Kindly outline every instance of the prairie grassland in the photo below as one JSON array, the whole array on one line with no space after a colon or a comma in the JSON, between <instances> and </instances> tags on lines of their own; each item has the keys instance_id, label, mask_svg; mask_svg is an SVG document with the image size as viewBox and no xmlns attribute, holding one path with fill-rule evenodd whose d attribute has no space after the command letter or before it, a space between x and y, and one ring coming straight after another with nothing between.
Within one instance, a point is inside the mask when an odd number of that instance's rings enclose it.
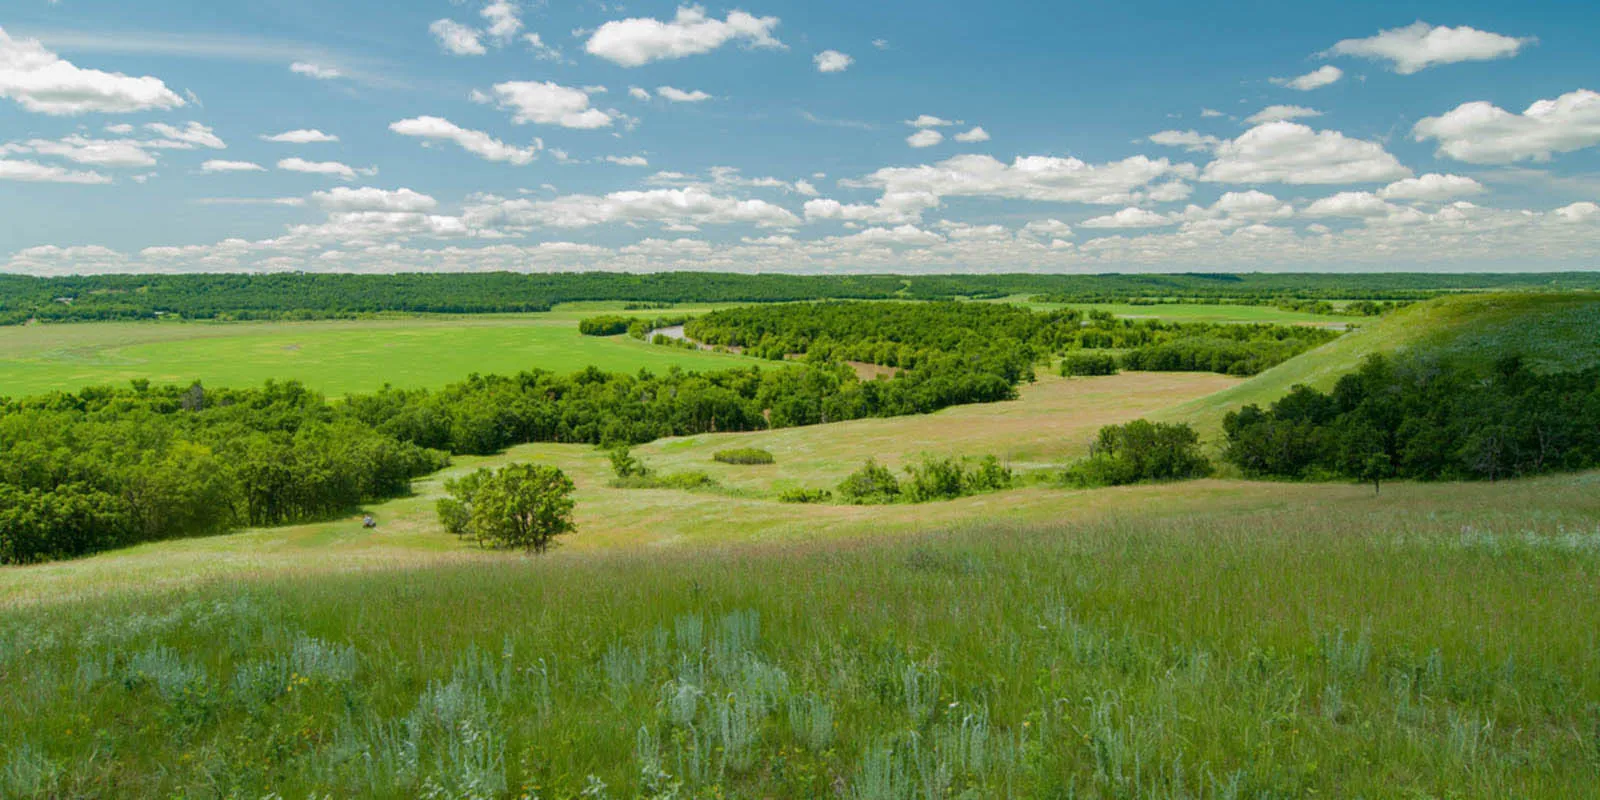
<instances>
[{"instance_id":1,"label":"prairie grassland","mask_svg":"<svg viewBox=\"0 0 1600 800\"><path fill-rule=\"evenodd\" d=\"M1269 323L1273 324L1335 326L1370 324L1373 320L1369 318L1321 314L1280 309L1269 305L1253 305L1178 303L1139 305L1124 303L1049 303L1032 301L1028 295L1018 295L997 300L1039 310L1047 309L1074 308L1086 313L1092 310L1106 311L1118 317L1134 319L1156 319L1179 322Z\"/></svg>"},{"instance_id":2,"label":"prairie grassland","mask_svg":"<svg viewBox=\"0 0 1600 800\"><path fill-rule=\"evenodd\" d=\"M578 334L577 321L606 303L536 314L396 316L392 318L303 322L180 322L92 323L0 327L0 396L15 397L100 384L124 384L132 378L184 385L198 379L210 386L256 386L267 380L298 380L331 396L374 390L387 383L403 388L434 387L463 379L473 372L511 374L536 367L556 372L576 371L592 365L607 371L663 370L674 365L689 370L723 369L754 362L732 355L656 347L625 337L589 337ZM606 312L650 316L665 311ZM684 312L705 309L685 306Z\"/></svg>"},{"instance_id":3,"label":"prairie grassland","mask_svg":"<svg viewBox=\"0 0 1600 800\"><path fill-rule=\"evenodd\" d=\"M1379 496L1355 487L1258 486L1215 482L1103 492L1102 513L1044 521L967 522L908 536L788 539L753 544L508 557L355 574L282 573L252 581L224 580L11 609L0 623L0 796L727 797L1593 797L1600 764L1600 476L1593 474L1480 486L1396 486Z\"/></svg>"}]
</instances>

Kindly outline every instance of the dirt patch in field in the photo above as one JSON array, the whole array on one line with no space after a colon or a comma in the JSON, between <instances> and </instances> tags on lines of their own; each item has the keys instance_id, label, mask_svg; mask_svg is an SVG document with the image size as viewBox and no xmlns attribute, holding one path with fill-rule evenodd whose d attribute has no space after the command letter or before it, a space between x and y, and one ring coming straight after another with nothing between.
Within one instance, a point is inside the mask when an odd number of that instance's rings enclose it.
<instances>
[{"instance_id":1,"label":"dirt patch in field","mask_svg":"<svg viewBox=\"0 0 1600 800\"><path fill-rule=\"evenodd\" d=\"M853 369L858 379L863 381L874 380L880 377L891 378L896 374L898 368L880 365L867 362L853 361L846 361L845 363Z\"/></svg>"}]
</instances>

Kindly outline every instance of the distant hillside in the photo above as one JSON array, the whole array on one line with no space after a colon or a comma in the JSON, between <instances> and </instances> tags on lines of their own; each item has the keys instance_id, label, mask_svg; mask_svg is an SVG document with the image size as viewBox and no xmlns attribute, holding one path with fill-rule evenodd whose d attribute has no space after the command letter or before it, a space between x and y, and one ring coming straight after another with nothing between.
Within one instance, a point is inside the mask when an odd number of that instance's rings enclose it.
<instances>
[{"instance_id":1,"label":"distant hillside","mask_svg":"<svg viewBox=\"0 0 1600 800\"><path fill-rule=\"evenodd\" d=\"M1326 390L1372 353L1430 352L1488 362L1507 354L1520 353L1538 368L1569 370L1600 365L1600 293L1495 293L1444 297L1402 309L1330 343L1284 363L1226 391L1178 406L1162 416L1191 422L1205 434L1215 433L1226 412L1250 403L1265 404L1274 401L1299 383Z\"/></svg>"}]
</instances>

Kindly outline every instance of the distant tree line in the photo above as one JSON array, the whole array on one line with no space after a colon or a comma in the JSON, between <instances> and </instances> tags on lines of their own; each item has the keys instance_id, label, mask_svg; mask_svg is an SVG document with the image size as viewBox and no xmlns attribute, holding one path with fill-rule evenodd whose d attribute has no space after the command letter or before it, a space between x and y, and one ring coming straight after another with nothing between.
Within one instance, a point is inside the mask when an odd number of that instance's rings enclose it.
<instances>
[{"instance_id":1,"label":"distant tree line","mask_svg":"<svg viewBox=\"0 0 1600 800\"><path fill-rule=\"evenodd\" d=\"M1462 362L1412 358L1397 361L1376 355L1326 393L1300 385L1266 409L1251 405L1227 415L1224 421L1226 440L1225 458L1252 475L1291 478L1343 477L1379 485L1387 478L1491 480L1600 466L1600 370L1546 374L1535 372L1518 357L1507 357L1487 368Z\"/></svg>"},{"instance_id":2,"label":"distant tree line","mask_svg":"<svg viewBox=\"0 0 1600 800\"><path fill-rule=\"evenodd\" d=\"M1250 376L1338 337L1339 332L1315 327L1259 324L1194 323L1123 319L1095 309L1086 315L1072 309L1037 312L1010 304L939 301L921 303L832 301L813 303L740 307L710 312L689 321L685 334L710 345L741 347L746 354L777 360L803 354L809 361L851 360L907 369L957 353L984 354L1012 361L1018 375L1055 353L1077 354L1086 351L1123 350L1117 363L1122 369L1153 371L1207 371ZM1092 374L1109 374L1106 358L1071 362Z\"/></svg>"},{"instance_id":3,"label":"distant tree line","mask_svg":"<svg viewBox=\"0 0 1600 800\"><path fill-rule=\"evenodd\" d=\"M1287 299L1401 301L1424 299L1445 292L1518 289L1549 290L1600 289L1600 273L1458 274L1395 273L1348 275L1317 273L1285 274L1051 275L805 275L680 272L656 273L565 273L531 274L504 272L480 274L405 273L386 275L331 273L136 275L75 276L47 278L0 274L0 322L130 320L168 315L189 319L260 320L341 318L389 312L466 314L543 311L562 301L621 301L641 308L681 302L766 302L834 299L988 299L1032 294L1051 301L1080 303L1186 299L1190 301L1272 303Z\"/></svg>"}]
</instances>

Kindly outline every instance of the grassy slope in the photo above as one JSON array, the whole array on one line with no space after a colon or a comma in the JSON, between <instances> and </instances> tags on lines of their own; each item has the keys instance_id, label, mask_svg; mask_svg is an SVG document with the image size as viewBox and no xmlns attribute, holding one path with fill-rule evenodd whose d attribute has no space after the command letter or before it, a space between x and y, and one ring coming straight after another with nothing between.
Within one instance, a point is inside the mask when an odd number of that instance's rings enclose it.
<instances>
[{"instance_id":1,"label":"grassy slope","mask_svg":"<svg viewBox=\"0 0 1600 800\"><path fill-rule=\"evenodd\" d=\"M0 328L0 395L18 396L142 378L161 383L186 383L198 379L210 385L256 385L268 379L296 379L333 396L376 389L386 383L404 387L433 387L462 379L472 372L508 374L535 367L563 373L592 365L611 371L662 370L674 365L687 369L719 369L752 362L735 356L656 347L624 337L584 337L577 332L577 321L596 310L586 308L525 315L439 316L369 320L245 323L168 322L13 326ZM646 315L663 312L626 312Z\"/></svg>"},{"instance_id":2,"label":"grassy slope","mask_svg":"<svg viewBox=\"0 0 1600 800\"><path fill-rule=\"evenodd\" d=\"M1572 369L1600 365L1600 294L1505 294L1451 296L1405 308L1225 391L1177 405L1161 416L1190 422L1205 433L1216 433L1226 412L1247 404L1268 404L1301 383L1326 390L1342 375L1352 371L1370 354L1428 350L1470 358L1489 359L1506 352L1520 352L1538 364Z\"/></svg>"},{"instance_id":3,"label":"grassy slope","mask_svg":"<svg viewBox=\"0 0 1600 800\"><path fill-rule=\"evenodd\" d=\"M1138 319L1157 319L1182 322L1209 322L1298 324L1328 326L1341 326L1371 322L1365 318L1281 310L1272 306L1255 306L1224 304L1177 304L1137 305L1121 303L1073 304L1033 302L1027 295L1015 295L995 301L1010 303L1038 310L1065 308L1075 308L1082 311L1097 310L1107 311L1119 317Z\"/></svg>"},{"instance_id":4,"label":"grassy slope","mask_svg":"<svg viewBox=\"0 0 1600 800\"><path fill-rule=\"evenodd\" d=\"M1592 474L1481 486L1400 485L1378 497L1356 487L1267 486L1241 504L1236 483L1112 490L1098 515L1069 510L1050 523L990 523L916 535L590 554L569 550L548 558L484 557L428 568L332 575L291 572L11 610L0 620L1 796L508 796L575 797L596 775L616 798L642 796L641 773L663 770L695 797L943 796L1000 797L1581 797L1593 792L1600 760L1600 616L1600 496Z\"/></svg>"}]
</instances>

